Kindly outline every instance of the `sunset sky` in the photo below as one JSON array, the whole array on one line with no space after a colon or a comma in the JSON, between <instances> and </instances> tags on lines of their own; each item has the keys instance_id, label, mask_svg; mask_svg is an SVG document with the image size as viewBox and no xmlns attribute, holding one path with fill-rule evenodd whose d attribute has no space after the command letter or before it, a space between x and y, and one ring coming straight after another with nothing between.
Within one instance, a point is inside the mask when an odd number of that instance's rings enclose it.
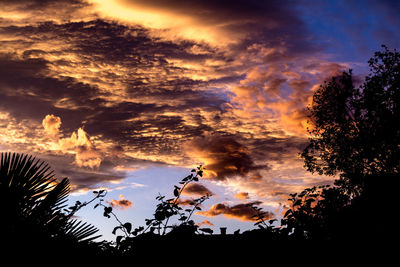
<instances>
[{"instance_id":1,"label":"sunset sky","mask_svg":"<svg viewBox=\"0 0 400 267\"><path fill-rule=\"evenodd\" d=\"M0 151L29 153L49 162L58 178L68 177L73 186L70 202L90 200L93 189L108 189L107 201L114 206L117 214L124 221L130 221L136 227L144 224L144 219L151 217L157 203L155 198L159 193L172 197L173 187L196 166L203 164L207 171L198 185L185 192L185 198L196 197L208 192L214 195L203 204L203 210L194 216L195 221L206 227L228 227L228 233L252 228L253 223L245 204L256 202L273 218L279 218L286 207L288 195L310 186L331 183L334 177L323 177L306 172L298 155L308 141L306 107L311 101L313 93L326 79L351 68L359 81L368 71L367 61L382 44L400 49L400 1L345 0L341 1L191 0L0 0ZM117 223L102 216L102 211L88 207L76 215L100 228L104 238L112 239L111 230Z\"/></svg>"}]
</instances>

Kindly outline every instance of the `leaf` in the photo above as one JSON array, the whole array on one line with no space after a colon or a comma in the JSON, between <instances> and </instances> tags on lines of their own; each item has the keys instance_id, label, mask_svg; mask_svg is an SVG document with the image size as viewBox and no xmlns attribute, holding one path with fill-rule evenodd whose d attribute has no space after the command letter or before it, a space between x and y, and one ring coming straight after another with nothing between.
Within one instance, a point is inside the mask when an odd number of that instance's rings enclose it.
<instances>
[{"instance_id":1,"label":"leaf","mask_svg":"<svg viewBox=\"0 0 400 267\"><path fill-rule=\"evenodd\" d=\"M175 197L178 197L179 195L179 191L176 187L173 192Z\"/></svg>"},{"instance_id":2,"label":"leaf","mask_svg":"<svg viewBox=\"0 0 400 267\"><path fill-rule=\"evenodd\" d=\"M166 214L165 213L161 211L157 211L154 216L156 217L154 218L158 221L162 221L166 218Z\"/></svg>"},{"instance_id":3,"label":"leaf","mask_svg":"<svg viewBox=\"0 0 400 267\"><path fill-rule=\"evenodd\" d=\"M112 232L112 234L114 234L115 235L117 230L122 228L120 227L122 226L118 226L114 228Z\"/></svg>"},{"instance_id":4,"label":"leaf","mask_svg":"<svg viewBox=\"0 0 400 267\"><path fill-rule=\"evenodd\" d=\"M104 207L104 211L103 216L107 217L108 218L112 217L109 215L112 211L112 207Z\"/></svg>"},{"instance_id":5,"label":"leaf","mask_svg":"<svg viewBox=\"0 0 400 267\"><path fill-rule=\"evenodd\" d=\"M132 224L128 222L123 225L125 229L126 229L128 233L130 233L132 228Z\"/></svg>"},{"instance_id":6,"label":"leaf","mask_svg":"<svg viewBox=\"0 0 400 267\"><path fill-rule=\"evenodd\" d=\"M105 213L111 213L112 211L112 207L105 207L104 210Z\"/></svg>"},{"instance_id":7,"label":"leaf","mask_svg":"<svg viewBox=\"0 0 400 267\"><path fill-rule=\"evenodd\" d=\"M289 210L285 212L284 217L287 217L288 215L293 213L293 212L290 208Z\"/></svg>"},{"instance_id":8,"label":"leaf","mask_svg":"<svg viewBox=\"0 0 400 267\"><path fill-rule=\"evenodd\" d=\"M187 219L187 216L181 216L183 217L179 218L179 220L184 221Z\"/></svg>"}]
</instances>

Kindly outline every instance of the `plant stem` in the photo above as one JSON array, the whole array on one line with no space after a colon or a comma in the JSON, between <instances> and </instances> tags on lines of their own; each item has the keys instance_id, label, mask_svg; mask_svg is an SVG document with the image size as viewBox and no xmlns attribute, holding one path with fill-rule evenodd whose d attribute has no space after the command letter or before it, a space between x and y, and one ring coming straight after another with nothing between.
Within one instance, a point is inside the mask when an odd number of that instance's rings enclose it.
<instances>
[{"instance_id":1,"label":"plant stem","mask_svg":"<svg viewBox=\"0 0 400 267\"><path fill-rule=\"evenodd\" d=\"M185 182L182 187L178 192L178 196L175 197L177 198L175 198L173 203L172 204L172 208L177 202L177 201L180 197L180 196L187 184L188 184L193 180L188 180L190 181ZM163 231L162 235L165 235L168 223L170 217L167 217L166 222L165 222Z\"/></svg>"}]
</instances>

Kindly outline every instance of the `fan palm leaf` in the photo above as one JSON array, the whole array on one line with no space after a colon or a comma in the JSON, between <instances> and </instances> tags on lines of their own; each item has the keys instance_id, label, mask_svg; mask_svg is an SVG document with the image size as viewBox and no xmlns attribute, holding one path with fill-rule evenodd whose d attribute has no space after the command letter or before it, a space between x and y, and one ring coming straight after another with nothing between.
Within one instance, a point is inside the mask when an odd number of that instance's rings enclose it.
<instances>
[{"instance_id":1,"label":"fan palm leaf","mask_svg":"<svg viewBox=\"0 0 400 267\"><path fill-rule=\"evenodd\" d=\"M70 190L70 185L69 181L66 177L59 182L54 178L54 173L47 163L29 155L8 152L0 154L0 203L7 203L4 208L0 211L3 217L0 221L1 229L7 229L9 235L21 234L24 229L23 236L33 231L49 237L65 238L77 241L90 241L97 237L92 237L98 230L94 226L79 222L71 219L69 215L62 212L68 197Z\"/></svg>"}]
</instances>

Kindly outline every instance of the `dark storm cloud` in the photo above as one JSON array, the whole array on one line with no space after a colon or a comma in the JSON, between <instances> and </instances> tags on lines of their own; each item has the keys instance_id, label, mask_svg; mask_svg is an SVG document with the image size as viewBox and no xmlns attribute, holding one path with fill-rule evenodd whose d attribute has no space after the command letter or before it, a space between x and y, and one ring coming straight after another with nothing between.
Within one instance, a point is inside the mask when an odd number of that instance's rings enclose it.
<instances>
[{"instance_id":1,"label":"dark storm cloud","mask_svg":"<svg viewBox=\"0 0 400 267\"><path fill-rule=\"evenodd\" d=\"M111 181L115 182L122 181L125 177L125 172L119 172L114 170L115 165L112 161L112 159L104 159L99 169L82 168L66 163L69 161L73 161L72 157L64 155L57 155L48 153L44 154L39 153L34 156L41 159L48 163L51 168L54 172L57 179L61 179L65 177L69 178L73 186L73 190L82 190L84 191L92 189Z\"/></svg>"},{"instance_id":2,"label":"dark storm cloud","mask_svg":"<svg viewBox=\"0 0 400 267\"><path fill-rule=\"evenodd\" d=\"M85 112L86 113L98 106L104 105L104 100L98 98L103 95L98 93L97 89L92 86L80 82L68 77L60 78L47 77L43 74L47 69L48 61L41 59L14 59L12 55L6 54L0 54L0 85L1 89L0 94L0 108L4 111L10 112L16 119L29 118L33 120L41 121L45 115L54 113L61 114L66 117L75 117L79 113ZM70 109L63 109L53 106L57 101L64 98L70 100ZM75 121L75 126L81 122Z\"/></svg>"},{"instance_id":3,"label":"dark storm cloud","mask_svg":"<svg viewBox=\"0 0 400 267\"><path fill-rule=\"evenodd\" d=\"M189 153L195 155L203 160L205 163L206 172L209 178L220 180L224 180L229 177L234 177L238 176L243 177L254 178L258 176L257 171L262 168L267 169L267 165L261 166L256 164L251 155L251 151L244 145L235 140L234 136L208 136L206 137L201 137L193 139L186 146Z\"/></svg>"},{"instance_id":4,"label":"dark storm cloud","mask_svg":"<svg viewBox=\"0 0 400 267\"><path fill-rule=\"evenodd\" d=\"M224 203L219 203L212 206L208 211L204 211L198 212L196 214L205 216L210 217L214 217L222 214L229 218L233 218L244 221L256 221L254 216L258 216L257 211L253 209L250 205L260 205L262 202L256 201L252 202L246 203L230 206ZM270 212L265 212L264 216L265 216L264 220L272 219L274 216L274 214Z\"/></svg>"},{"instance_id":5,"label":"dark storm cloud","mask_svg":"<svg viewBox=\"0 0 400 267\"><path fill-rule=\"evenodd\" d=\"M304 149L307 143L307 139L303 137L298 137L294 136L292 137L279 138L277 137L271 137L260 139L256 138L248 141L248 146L253 152L252 156L256 160L272 161L279 162L283 163L287 158L297 154Z\"/></svg>"},{"instance_id":6,"label":"dark storm cloud","mask_svg":"<svg viewBox=\"0 0 400 267\"><path fill-rule=\"evenodd\" d=\"M182 193L185 195L194 196L205 196L207 195L212 196L213 194L205 185L198 183L190 183L192 184L188 184L184 189Z\"/></svg>"}]
</instances>

